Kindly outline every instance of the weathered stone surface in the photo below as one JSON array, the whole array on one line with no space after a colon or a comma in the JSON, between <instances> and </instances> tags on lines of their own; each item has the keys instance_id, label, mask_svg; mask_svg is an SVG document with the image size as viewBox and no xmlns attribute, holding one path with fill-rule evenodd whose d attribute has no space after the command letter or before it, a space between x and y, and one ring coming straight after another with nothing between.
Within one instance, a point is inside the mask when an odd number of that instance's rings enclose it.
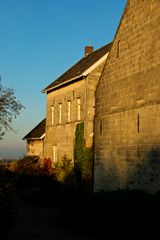
<instances>
[{"instance_id":1,"label":"weathered stone surface","mask_svg":"<svg viewBox=\"0 0 160 240\"><path fill-rule=\"evenodd\" d=\"M39 140L41 139L37 140L27 140L27 156L38 156L41 158L39 159L43 158L44 145L44 139Z\"/></svg>"},{"instance_id":2,"label":"weathered stone surface","mask_svg":"<svg viewBox=\"0 0 160 240\"><path fill-rule=\"evenodd\" d=\"M75 136L76 124L80 122L84 122L85 130L85 147L92 147L93 143L93 125L95 110L95 98L94 93L101 73L104 66L104 60L99 66L89 73L87 77L83 79L67 85L51 92L47 93L46 129L45 145L44 150L44 158L49 158L53 160L53 146L56 146L57 150L57 160L62 160L65 158L73 160L74 144ZM80 120L77 120L77 99L80 98L80 103L81 107L80 114ZM71 111L71 119L69 123L67 115L68 110L67 105L68 101L70 101ZM59 104L62 104L62 121L63 122L59 123ZM54 122L52 125L52 106L54 106Z\"/></svg>"},{"instance_id":3,"label":"weathered stone surface","mask_svg":"<svg viewBox=\"0 0 160 240\"><path fill-rule=\"evenodd\" d=\"M96 106L95 129L95 171L94 187L95 191L132 188L153 192L160 190L160 24L160 1L156 0L129 0L127 4L118 30L116 34L112 48L108 58L100 81L96 91Z\"/></svg>"}]
</instances>

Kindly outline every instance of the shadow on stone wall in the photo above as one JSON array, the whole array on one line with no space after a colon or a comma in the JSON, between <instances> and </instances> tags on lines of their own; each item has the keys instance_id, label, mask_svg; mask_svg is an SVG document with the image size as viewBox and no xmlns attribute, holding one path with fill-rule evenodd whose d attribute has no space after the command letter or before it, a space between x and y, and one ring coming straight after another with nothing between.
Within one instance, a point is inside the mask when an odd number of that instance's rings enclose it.
<instances>
[{"instance_id":1,"label":"shadow on stone wall","mask_svg":"<svg viewBox=\"0 0 160 240\"><path fill-rule=\"evenodd\" d=\"M120 189L131 189L129 190L136 189L141 190L146 192L155 193L160 191L160 148L157 147L149 149L146 147L138 146L135 148L130 148L114 150L110 153L108 155L103 161L99 160L100 164L98 168L103 170L100 177L95 169L95 181L101 186L102 186L102 190L109 191Z\"/></svg>"},{"instance_id":2,"label":"shadow on stone wall","mask_svg":"<svg viewBox=\"0 0 160 240\"><path fill-rule=\"evenodd\" d=\"M155 193L159 191L160 191L160 148L153 148L149 150L148 149L143 147L140 151L138 148L137 153L137 164L135 164L135 168L134 168L133 172L130 173L127 180L127 184L129 188L136 188L141 189L148 192Z\"/></svg>"}]
</instances>

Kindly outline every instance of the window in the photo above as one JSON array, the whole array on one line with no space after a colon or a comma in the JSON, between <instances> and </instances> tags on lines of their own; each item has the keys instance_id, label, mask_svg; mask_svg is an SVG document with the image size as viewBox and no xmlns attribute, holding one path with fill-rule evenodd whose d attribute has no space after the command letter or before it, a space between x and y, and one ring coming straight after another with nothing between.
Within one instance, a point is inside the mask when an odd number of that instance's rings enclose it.
<instances>
[{"instance_id":1,"label":"window","mask_svg":"<svg viewBox=\"0 0 160 240\"><path fill-rule=\"evenodd\" d=\"M67 121L70 122L71 120L71 102L69 100L67 103Z\"/></svg>"},{"instance_id":2,"label":"window","mask_svg":"<svg viewBox=\"0 0 160 240\"><path fill-rule=\"evenodd\" d=\"M59 124L63 123L62 122L62 104L59 104Z\"/></svg>"},{"instance_id":3,"label":"window","mask_svg":"<svg viewBox=\"0 0 160 240\"><path fill-rule=\"evenodd\" d=\"M80 120L81 118L81 99L79 97L77 100L77 120Z\"/></svg>"},{"instance_id":4,"label":"window","mask_svg":"<svg viewBox=\"0 0 160 240\"><path fill-rule=\"evenodd\" d=\"M54 122L54 106L51 106L51 123L53 126Z\"/></svg>"},{"instance_id":5,"label":"window","mask_svg":"<svg viewBox=\"0 0 160 240\"><path fill-rule=\"evenodd\" d=\"M53 162L57 162L57 146L53 146L52 152L53 150L52 154L52 158Z\"/></svg>"}]
</instances>

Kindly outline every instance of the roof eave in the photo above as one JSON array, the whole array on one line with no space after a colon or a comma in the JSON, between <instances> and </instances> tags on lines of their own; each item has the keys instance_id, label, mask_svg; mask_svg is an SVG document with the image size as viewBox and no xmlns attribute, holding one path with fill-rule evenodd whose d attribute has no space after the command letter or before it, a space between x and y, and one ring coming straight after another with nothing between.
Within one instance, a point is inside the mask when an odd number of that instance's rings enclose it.
<instances>
[{"instance_id":1,"label":"roof eave","mask_svg":"<svg viewBox=\"0 0 160 240\"><path fill-rule=\"evenodd\" d=\"M29 140L40 140L44 139L45 135L45 132L42 136L41 134L41 137L36 137L38 138L34 137L33 138L31 137L24 137L23 140L26 140L24 139Z\"/></svg>"},{"instance_id":2,"label":"roof eave","mask_svg":"<svg viewBox=\"0 0 160 240\"><path fill-rule=\"evenodd\" d=\"M44 139L45 137L45 132L40 138L40 139Z\"/></svg>"},{"instance_id":3,"label":"roof eave","mask_svg":"<svg viewBox=\"0 0 160 240\"><path fill-rule=\"evenodd\" d=\"M42 140L40 136L39 138L23 138L24 141L25 139L28 140Z\"/></svg>"},{"instance_id":4,"label":"roof eave","mask_svg":"<svg viewBox=\"0 0 160 240\"><path fill-rule=\"evenodd\" d=\"M86 76L91 72L99 65L107 59L109 52L106 53L106 54L93 64L93 65L83 72L83 75Z\"/></svg>"},{"instance_id":5,"label":"roof eave","mask_svg":"<svg viewBox=\"0 0 160 240\"><path fill-rule=\"evenodd\" d=\"M50 88L45 88L47 89L42 90L42 93L45 93L60 87L69 83L77 80L81 78L86 77L82 74L80 75L79 75L64 82L56 85Z\"/></svg>"},{"instance_id":6,"label":"roof eave","mask_svg":"<svg viewBox=\"0 0 160 240\"><path fill-rule=\"evenodd\" d=\"M107 59L109 52L107 52L102 58L97 61L90 67L82 73L82 74L68 80L62 83L56 85L50 88L45 88L47 89L42 90L42 94L43 93L49 92L62 86L74 81L79 79L85 77L92 71L101 63Z\"/></svg>"}]
</instances>

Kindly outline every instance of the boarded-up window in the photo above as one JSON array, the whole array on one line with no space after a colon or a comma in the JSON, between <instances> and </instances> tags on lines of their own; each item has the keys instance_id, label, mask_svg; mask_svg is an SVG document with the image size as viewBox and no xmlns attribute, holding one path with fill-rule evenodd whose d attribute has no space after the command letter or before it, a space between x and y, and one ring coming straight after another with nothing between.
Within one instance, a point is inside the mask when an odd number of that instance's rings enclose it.
<instances>
[{"instance_id":1,"label":"boarded-up window","mask_svg":"<svg viewBox=\"0 0 160 240\"><path fill-rule=\"evenodd\" d=\"M53 146L52 153L52 158L53 162L57 162L57 146Z\"/></svg>"},{"instance_id":2,"label":"boarded-up window","mask_svg":"<svg viewBox=\"0 0 160 240\"><path fill-rule=\"evenodd\" d=\"M77 120L80 120L81 118L81 99L79 98L77 98Z\"/></svg>"},{"instance_id":3,"label":"boarded-up window","mask_svg":"<svg viewBox=\"0 0 160 240\"><path fill-rule=\"evenodd\" d=\"M62 104L59 104L59 124L63 123L62 122Z\"/></svg>"},{"instance_id":4,"label":"boarded-up window","mask_svg":"<svg viewBox=\"0 0 160 240\"><path fill-rule=\"evenodd\" d=\"M68 101L67 104L67 121L70 122L71 120L71 101Z\"/></svg>"},{"instance_id":5,"label":"boarded-up window","mask_svg":"<svg viewBox=\"0 0 160 240\"><path fill-rule=\"evenodd\" d=\"M54 106L51 106L51 123L53 126L54 122Z\"/></svg>"}]
</instances>

